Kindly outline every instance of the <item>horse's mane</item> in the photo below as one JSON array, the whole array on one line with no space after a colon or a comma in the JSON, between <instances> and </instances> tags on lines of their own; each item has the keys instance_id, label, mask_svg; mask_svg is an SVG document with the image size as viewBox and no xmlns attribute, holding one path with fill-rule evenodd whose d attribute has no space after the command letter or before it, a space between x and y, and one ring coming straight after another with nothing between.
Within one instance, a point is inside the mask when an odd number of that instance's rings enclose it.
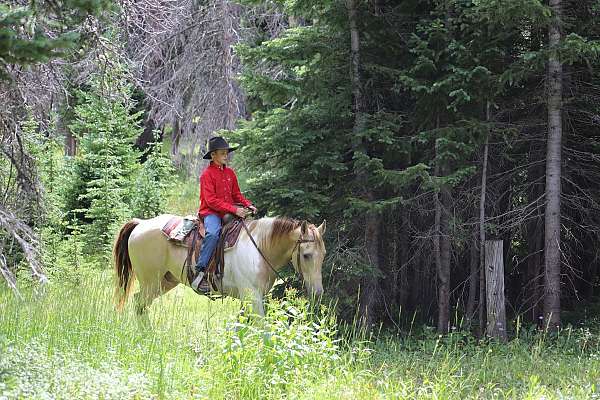
<instances>
[{"instance_id":1,"label":"horse's mane","mask_svg":"<svg viewBox=\"0 0 600 400\"><path fill-rule=\"evenodd\" d=\"M297 220L284 217L276 217L273 223L269 238L271 242L276 242L281 238L285 236L300 226L301 222Z\"/></svg>"},{"instance_id":2,"label":"horse's mane","mask_svg":"<svg viewBox=\"0 0 600 400\"><path fill-rule=\"evenodd\" d=\"M301 221L300 221L286 217L279 216L275 217L267 217L252 221L248 225L249 230L255 238L260 247L264 249L269 248L301 225Z\"/></svg>"},{"instance_id":3,"label":"horse's mane","mask_svg":"<svg viewBox=\"0 0 600 400\"><path fill-rule=\"evenodd\" d=\"M260 247L264 249L268 248L279 242L283 238L302 225L302 221L282 216L275 217L266 217L250 222L249 227L250 231L256 239ZM315 228L314 233L318 247L325 248L319 233Z\"/></svg>"}]
</instances>

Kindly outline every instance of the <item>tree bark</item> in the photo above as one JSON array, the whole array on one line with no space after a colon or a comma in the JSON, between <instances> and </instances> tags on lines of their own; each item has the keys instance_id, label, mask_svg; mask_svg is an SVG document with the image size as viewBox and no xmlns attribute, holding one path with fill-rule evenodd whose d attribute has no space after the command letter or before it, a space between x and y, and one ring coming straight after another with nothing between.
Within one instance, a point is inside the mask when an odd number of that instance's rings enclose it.
<instances>
[{"instance_id":1,"label":"tree bark","mask_svg":"<svg viewBox=\"0 0 600 400\"><path fill-rule=\"evenodd\" d=\"M546 197L545 220L545 245L544 249L545 261L544 314L544 323L545 329L555 330L559 328L561 323L560 312L560 280L561 262L560 239L561 217L560 203L561 189L561 161L562 117L561 113L562 103L562 65L557 52L561 37L561 0L549 0L553 15L549 27L549 42L550 54L548 62L548 131L546 161Z\"/></svg>"},{"instance_id":2,"label":"tree bark","mask_svg":"<svg viewBox=\"0 0 600 400\"><path fill-rule=\"evenodd\" d=\"M543 248L543 237L541 215L529 222L527 229L527 241L528 255L526 281L523 286L529 287L529 294L526 294L525 303L527 310L532 322L536 324L540 323L540 318L541 301L543 297L540 292L542 284L541 280L542 276L541 269L543 259L542 254Z\"/></svg>"},{"instance_id":3,"label":"tree bark","mask_svg":"<svg viewBox=\"0 0 600 400\"><path fill-rule=\"evenodd\" d=\"M442 291L440 283L440 276L442 268L441 245L441 216L442 210L439 192L436 192L434 197L435 207L433 242L434 258L436 269L436 275L438 282L438 320L437 324L438 332L444 332L445 328L442 328L448 325L448 312L445 303L446 303L442 297ZM435 175L439 176L439 168L436 164L435 171Z\"/></svg>"},{"instance_id":4,"label":"tree bark","mask_svg":"<svg viewBox=\"0 0 600 400\"><path fill-rule=\"evenodd\" d=\"M480 279L479 294L479 311L478 315L479 319L479 336L483 337L483 330L485 326L485 317L486 313L485 309L486 303L484 302L485 296L485 243L486 239L485 222L485 209L487 185L487 172L488 164L489 142L489 136L490 132L485 142L483 150L483 160L481 180L481 191L479 209L479 275ZM486 108L486 121L490 122L490 105L488 101Z\"/></svg>"},{"instance_id":5,"label":"tree bark","mask_svg":"<svg viewBox=\"0 0 600 400\"><path fill-rule=\"evenodd\" d=\"M400 269L398 278L399 280L398 297L398 302L400 305L402 312L407 309L407 303L410 295L409 276L409 264L408 260L410 259L409 252L409 231L408 214L405 209L401 211L402 224L398 235L400 241L398 250L399 254L399 261Z\"/></svg>"},{"instance_id":6,"label":"tree bark","mask_svg":"<svg viewBox=\"0 0 600 400\"><path fill-rule=\"evenodd\" d=\"M440 269L438 272L438 280L439 288L438 288L440 312L438 320L438 332L445 333L449 332L450 312L450 270L451 248L450 243L449 220L450 194L447 187L442 186L441 193L440 237L440 254L441 258Z\"/></svg>"},{"instance_id":7,"label":"tree bark","mask_svg":"<svg viewBox=\"0 0 600 400\"><path fill-rule=\"evenodd\" d=\"M485 268L486 280L487 302L487 318L488 322L486 331L488 336L505 341L507 340L506 329L505 300L504 291L504 274L503 243L501 240L491 240L485 242Z\"/></svg>"},{"instance_id":8,"label":"tree bark","mask_svg":"<svg viewBox=\"0 0 600 400\"><path fill-rule=\"evenodd\" d=\"M434 251L438 289L438 314L437 329L439 333L447 333L449 328L450 300L450 253L449 230L449 215L450 197L449 192L446 186L442 185L440 192L435 194ZM439 176L444 173L445 169L436 164L435 169L435 175ZM436 156L438 152L436 144Z\"/></svg>"},{"instance_id":9,"label":"tree bark","mask_svg":"<svg viewBox=\"0 0 600 400\"><path fill-rule=\"evenodd\" d=\"M478 235L474 230L472 241L472 245L470 249L470 257L469 282L469 288L468 297L465 314L465 329L470 329L475 315L475 307L477 300L478 276L479 267L478 241Z\"/></svg>"},{"instance_id":10,"label":"tree bark","mask_svg":"<svg viewBox=\"0 0 600 400\"><path fill-rule=\"evenodd\" d=\"M365 233L364 240L368 262L373 267L375 271L364 276L361 283L361 289L359 301L359 316L361 325L366 328L370 327L373 323L380 296L379 280L380 263L379 258L379 243L381 222L379 214L372 211L366 211L365 220ZM351 46L351 78L352 84L354 123L353 132L356 138L360 138L366 126L365 102L361 77L360 48L360 39L358 25L358 4L356 0L346 0L349 21ZM366 177L366 172L362 168L357 171L357 176L360 187L361 197L368 203L373 202L375 198L374 194L369 190ZM362 139L357 139L354 145L354 152L367 154L367 147Z\"/></svg>"}]
</instances>

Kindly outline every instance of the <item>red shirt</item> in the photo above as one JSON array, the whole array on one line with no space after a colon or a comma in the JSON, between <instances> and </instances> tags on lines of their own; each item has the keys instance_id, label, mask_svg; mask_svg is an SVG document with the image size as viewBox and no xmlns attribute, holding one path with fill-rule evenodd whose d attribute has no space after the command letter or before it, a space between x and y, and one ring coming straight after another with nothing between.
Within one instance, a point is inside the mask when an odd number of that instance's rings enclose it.
<instances>
[{"instance_id":1,"label":"red shirt","mask_svg":"<svg viewBox=\"0 0 600 400\"><path fill-rule=\"evenodd\" d=\"M240 204L243 206L248 206L252 203L243 196L240 190L235 172L226 166L218 167L212 161L209 166L204 170L200 178L200 205L198 215L203 218L208 215L213 214L219 215L221 218L227 213L235 214L237 207L233 204Z\"/></svg>"}]
</instances>

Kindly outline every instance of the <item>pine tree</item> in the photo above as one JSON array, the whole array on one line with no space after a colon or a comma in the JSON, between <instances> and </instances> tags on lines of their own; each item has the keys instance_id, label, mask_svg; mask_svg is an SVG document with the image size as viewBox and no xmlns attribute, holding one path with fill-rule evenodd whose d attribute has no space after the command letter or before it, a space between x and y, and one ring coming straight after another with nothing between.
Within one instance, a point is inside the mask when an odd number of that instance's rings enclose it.
<instances>
[{"instance_id":1,"label":"pine tree","mask_svg":"<svg viewBox=\"0 0 600 400\"><path fill-rule=\"evenodd\" d=\"M350 307L355 307L356 291L365 275L379 285L382 301L371 317L385 319L400 311L422 311L427 319L436 311L439 331L444 332L461 317L463 282L469 282L469 319L476 312L475 304L483 305L483 287L475 276L480 268L479 236L504 238L507 286L510 301L523 305L516 312L538 317L535 312L542 293L539 277L543 263L543 222L544 138L547 120L545 92L548 28L551 17L550 8L536 0L339 2L283 2L284 11L290 16L290 27L275 39L245 45L236 49L245 67L241 80L247 94L252 118L231 134L244 145L235 159L245 167L252 198L271 213L313 218L326 217L338 228L331 262L336 289ZM598 81L598 10L589 6L571 7L564 19L566 33L556 51L568 72L564 79L568 124L564 124L569 155L564 164L563 197L569 217L561 220L576 237L565 242L565 248L592 241L599 233L586 222L600 220L597 199L597 149ZM376 253L364 236L375 237L363 224L365 214L384 215ZM596 276L598 259L593 250L579 249L575 253L586 260L583 264L588 277ZM354 28L359 34L360 65L353 69L352 47L348 40ZM348 4L355 7L355 25L349 22ZM378 253L378 269L364 255ZM360 109L353 105L358 88L362 89ZM360 87L354 77L357 69L360 73ZM590 284L585 291L594 295ZM575 272L572 280L581 281Z\"/></svg>"},{"instance_id":2,"label":"pine tree","mask_svg":"<svg viewBox=\"0 0 600 400\"><path fill-rule=\"evenodd\" d=\"M19 6L7 4L0 4L0 79L8 78L7 69L9 65L24 65L47 62L52 59L63 56L68 51L78 47L80 38L76 28L89 16L98 15L104 10L111 7L112 0L66 0L59 2L33 2L28 6ZM49 25L60 28L57 34L51 33L45 30Z\"/></svg>"},{"instance_id":3,"label":"pine tree","mask_svg":"<svg viewBox=\"0 0 600 400\"><path fill-rule=\"evenodd\" d=\"M114 235L114 231L131 213L130 208L133 178L138 169L139 152L133 145L135 140L141 133L141 112L132 113L131 88L123 79L118 70L113 70L109 75L94 78L89 92L79 91L82 101L75 109L76 120L69 126L80 142L79 152L73 161L73 174L70 178L71 183L67 191L67 208L74 211L73 218L90 224L85 233L88 250L93 250L99 243L108 255Z\"/></svg>"},{"instance_id":4,"label":"pine tree","mask_svg":"<svg viewBox=\"0 0 600 400\"><path fill-rule=\"evenodd\" d=\"M133 185L132 191L131 202L132 215L138 218L151 218L159 214L163 209L165 202L166 193L172 183L171 177L175 173L168 155L164 154L162 150L162 143L157 141L149 144L146 150L147 158L140 168L132 181Z\"/></svg>"}]
</instances>

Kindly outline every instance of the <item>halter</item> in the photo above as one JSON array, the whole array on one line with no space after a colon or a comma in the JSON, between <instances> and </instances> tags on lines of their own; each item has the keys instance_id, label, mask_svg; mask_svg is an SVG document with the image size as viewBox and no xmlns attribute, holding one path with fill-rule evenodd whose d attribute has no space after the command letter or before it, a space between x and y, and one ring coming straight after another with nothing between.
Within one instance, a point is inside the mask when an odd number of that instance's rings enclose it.
<instances>
[{"instance_id":1,"label":"halter","mask_svg":"<svg viewBox=\"0 0 600 400\"><path fill-rule=\"evenodd\" d=\"M298 240L296 242L293 249L292 250L292 254L297 249L298 249L297 254L297 262L295 267L296 273L297 271L304 280L302 270L300 266L301 254L301 246L299 246L303 243L309 243L314 242L316 241L315 236L313 230L315 228L310 228L313 238L311 239L305 239L304 237L304 233L302 233L302 228L301 231L300 236ZM306 223L308 221L303 221L302 224Z\"/></svg>"},{"instance_id":2,"label":"halter","mask_svg":"<svg viewBox=\"0 0 600 400\"><path fill-rule=\"evenodd\" d=\"M298 248L297 257L297 265L293 267L297 273L301 276L302 280L304 280L302 271L300 266L301 250L301 244L303 243L316 242L315 236L313 231L312 239L305 239L301 227L300 232L300 236L296 242L292 250L292 254ZM257 244L250 232L246 224L244 219L242 219L242 224L247 234L258 251L261 256L278 278L285 282L285 280L273 266L266 257L262 251ZM308 221L305 220L301 222L300 226L304 225L304 224L308 225ZM311 232L315 228L310 228Z\"/></svg>"}]
</instances>

